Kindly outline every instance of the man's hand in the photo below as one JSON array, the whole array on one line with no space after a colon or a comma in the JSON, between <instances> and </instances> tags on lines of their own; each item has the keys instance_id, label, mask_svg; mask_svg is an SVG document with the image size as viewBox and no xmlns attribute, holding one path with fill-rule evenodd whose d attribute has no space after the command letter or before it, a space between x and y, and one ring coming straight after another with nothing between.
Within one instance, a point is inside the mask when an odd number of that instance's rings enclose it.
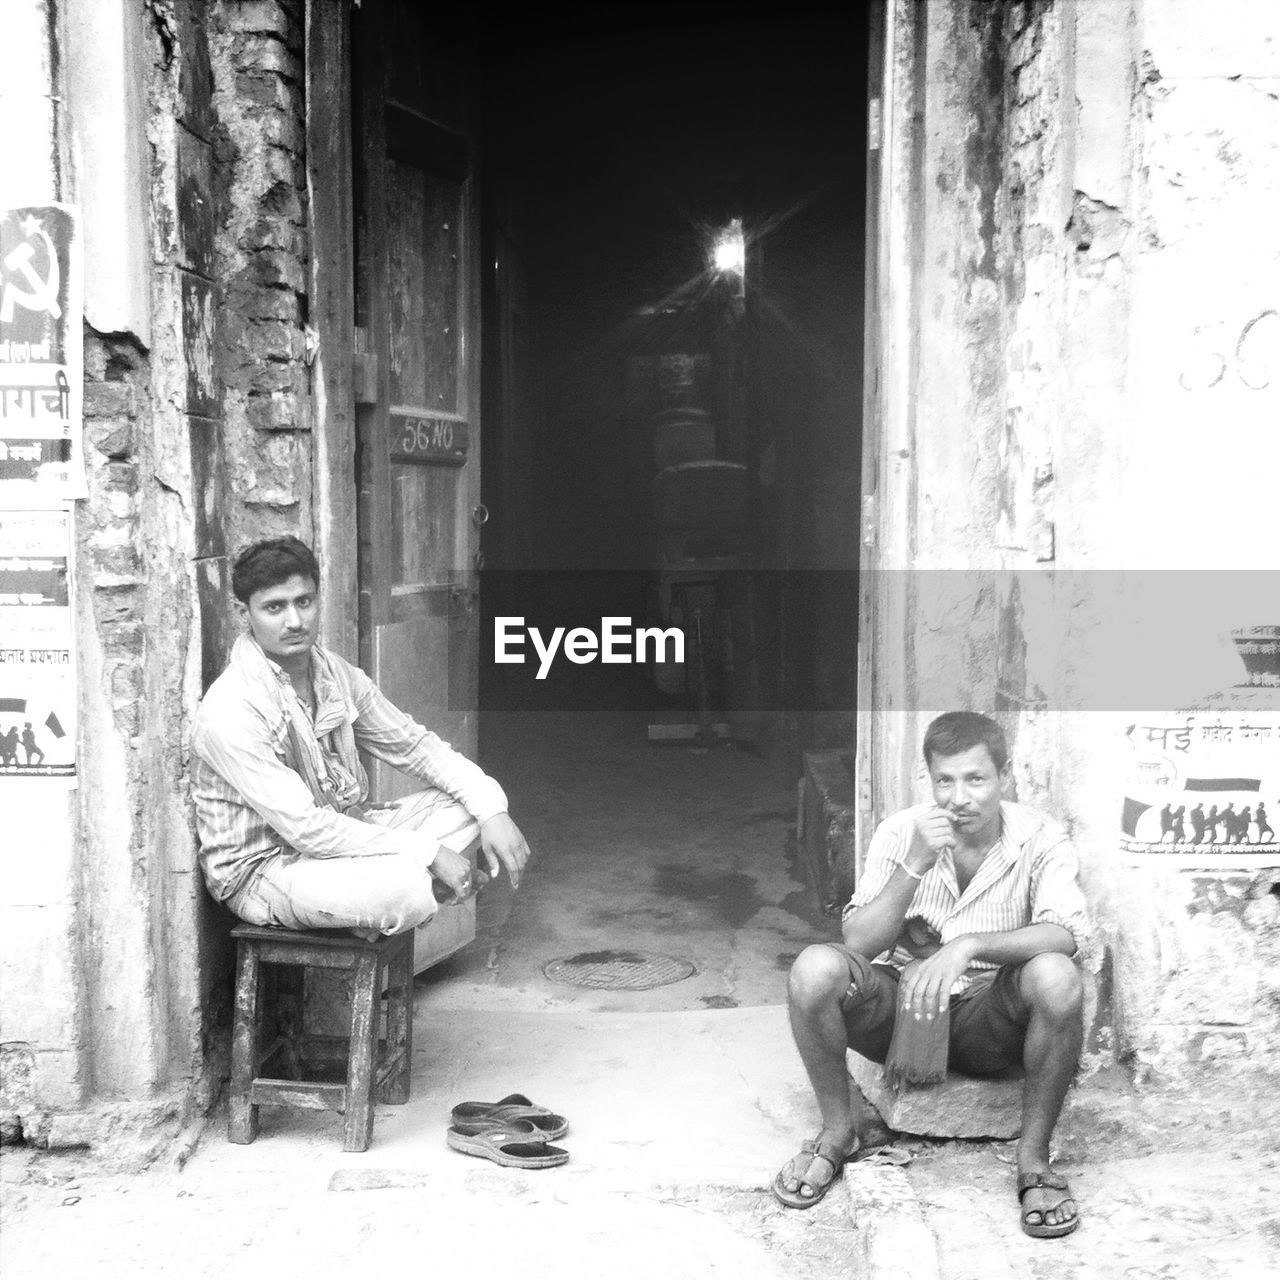
<instances>
[{"instance_id":1,"label":"man's hand","mask_svg":"<svg viewBox=\"0 0 1280 1280\"><path fill-rule=\"evenodd\" d=\"M470 896L476 887L473 883L471 863L469 857L440 845L430 865L430 871L433 877L443 882L452 892L455 899L461 900Z\"/></svg>"},{"instance_id":2,"label":"man's hand","mask_svg":"<svg viewBox=\"0 0 1280 1280\"><path fill-rule=\"evenodd\" d=\"M917 816L914 821L914 829L911 844L906 856L911 871L922 873L932 868L943 850L955 845L954 825L945 811L937 806L933 806Z\"/></svg>"},{"instance_id":3,"label":"man's hand","mask_svg":"<svg viewBox=\"0 0 1280 1280\"><path fill-rule=\"evenodd\" d=\"M525 838L507 813L500 813L488 819L481 827L482 848L491 877L496 878L502 867L506 869L513 888L518 888L521 874L531 854Z\"/></svg>"},{"instance_id":4,"label":"man's hand","mask_svg":"<svg viewBox=\"0 0 1280 1280\"><path fill-rule=\"evenodd\" d=\"M931 1020L939 1016L948 1005L952 986L966 971L973 958L970 938L961 937L942 946L934 954L912 966L902 980L899 993L899 1006L902 1013L917 1018Z\"/></svg>"}]
</instances>

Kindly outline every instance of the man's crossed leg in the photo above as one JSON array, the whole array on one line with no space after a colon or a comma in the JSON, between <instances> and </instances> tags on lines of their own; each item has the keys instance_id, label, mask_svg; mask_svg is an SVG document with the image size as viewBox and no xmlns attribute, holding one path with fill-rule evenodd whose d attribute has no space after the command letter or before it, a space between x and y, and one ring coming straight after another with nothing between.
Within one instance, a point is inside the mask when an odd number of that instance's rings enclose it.
<instances>
[{"instance_id":1,"label":"man's crossed leg","mask_svg":"<svg viewBox=\"0 0 1280 1280\"><path fill-rule=\"evenodd\" d=\"M393 934L411 929L431 918L438 908L434 881L427 858L398 853L322 858L286 853L271 860L229 903L237 915L251 923L299 929L347 928L366 934ZM460 854L479 838L480 827L463 806L444 792L428 788L398 801L366 808L362 819L379 825L417 830L430 837L429 849L439 844Z\"/></svg>"}]
</instances>

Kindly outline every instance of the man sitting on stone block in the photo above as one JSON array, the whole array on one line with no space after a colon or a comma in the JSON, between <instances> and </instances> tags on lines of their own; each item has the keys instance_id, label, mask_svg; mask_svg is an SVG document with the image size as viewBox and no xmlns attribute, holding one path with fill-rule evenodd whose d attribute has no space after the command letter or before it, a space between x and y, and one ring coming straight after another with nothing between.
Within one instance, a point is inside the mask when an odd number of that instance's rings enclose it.
<instances>
[{"instance_id":1,"label":"man sitting on stone block","mask_svg":"<svg viewBox=\"0 0 1280 1280\"><path fill-rule=\"evenodd\" d=\"M490 876L505 868L514 888L529 857L527 842L507 813L507 797L495 780L388 701L364 672L317 644L319 567L312 550L294 536L254 543L233 564L232 590L248 632L236 639L227 667L209 689L198 709L192 739L192 778L205 880L212 894L248 923L301 929L348 928L367 938L406 931L428 920L437 910L436 882L453 898L466 899L475 889L467 850L478 835ZM428 785L426 789L396 802L371 804L360 749Z\"/></svg>"},{"instance_id":2,"label":"man sitting on stone block","mask_svg":"<svg viewBox=\"0 0 1280 1280\"><path fill-rule=\"evenodd\" d=\"M1087 926L1075 854L1063 828L1045 814L1001 798L1009 776L1008 748L999 724L974 712L950 712L931 722L922 745L935 803L912 807L883 821L873 837L858 887L842 916L843 943L808 946L792 966L789 989L789 1020L822 1115L822 1132L778 1173L772 1190L790 1208L816 1205L859 1146L846 1067L846 1047L882 1064L908 1040L927 1047L931 1030L944 1032L941 1048L955 1071L974 1076L993 1075L1019 1065L1026 1071L1017 1165L1022 1229L1032 1236L1063 1236L1078 1227L1077 1209L1066 1182L1049 1167L1050 1138L1079 1059L1082 1037L1082 979L1073 958Z\"/></svg>"}]
</instances>

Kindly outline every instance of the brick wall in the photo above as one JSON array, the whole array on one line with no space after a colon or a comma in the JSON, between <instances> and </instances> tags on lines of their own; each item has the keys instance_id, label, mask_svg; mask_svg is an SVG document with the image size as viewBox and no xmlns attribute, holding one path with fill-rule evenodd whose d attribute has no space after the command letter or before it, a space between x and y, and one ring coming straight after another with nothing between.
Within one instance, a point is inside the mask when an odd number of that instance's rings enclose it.
<instances>
[{"instance_id":1,"label":"brick wall","mask_svg":"<svg viewBox=\"0 0 1280 1280\"><path fill-rule=\"evenodd\" d=\"M235 0L214 7L210 36L214 110L217 116L217 172L214 245L221 325L216 344L216 371L223 393L223 452L226 468L227 502L223 523L229 551L255 539L289 532L308 537L311 526L311 413L305 335L309 257L306 198L303 4L298 0Z\"/></svg>"}]
</instances>

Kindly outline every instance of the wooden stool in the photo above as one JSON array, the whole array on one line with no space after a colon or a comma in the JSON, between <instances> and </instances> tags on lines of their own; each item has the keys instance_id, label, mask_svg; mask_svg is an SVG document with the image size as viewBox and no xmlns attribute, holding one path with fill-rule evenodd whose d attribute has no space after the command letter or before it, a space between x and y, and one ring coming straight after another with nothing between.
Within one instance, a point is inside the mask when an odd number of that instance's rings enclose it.
<instances>
[{"instance_id":1,"label":"wooden stool","mask_svg":"<svg viewBox=\"0 0 1280 1280\"><path fill-rule=\"evenodd\" d=\"M231 930L238 946L228 1134L229 1141L246 1145L257 1137L259 1104L344 1112L344 1151L366 1151L371 1143L375 1100L401 1104L409 1099L412 1044L413 931L367 942L344 930L299 931L242 924ZM267 1001L263 999L263 966L294 966L353 971L350 1037L302 1036L300 1007L294 1034L283 1024L264 1029ZM344 1083L300 1079L302 1062L346 1067ZM379 1040L381 975L387 973L387 1040ZM273 1060L296 1078L261 1073Z\"/></svg>"}]
</instances>

